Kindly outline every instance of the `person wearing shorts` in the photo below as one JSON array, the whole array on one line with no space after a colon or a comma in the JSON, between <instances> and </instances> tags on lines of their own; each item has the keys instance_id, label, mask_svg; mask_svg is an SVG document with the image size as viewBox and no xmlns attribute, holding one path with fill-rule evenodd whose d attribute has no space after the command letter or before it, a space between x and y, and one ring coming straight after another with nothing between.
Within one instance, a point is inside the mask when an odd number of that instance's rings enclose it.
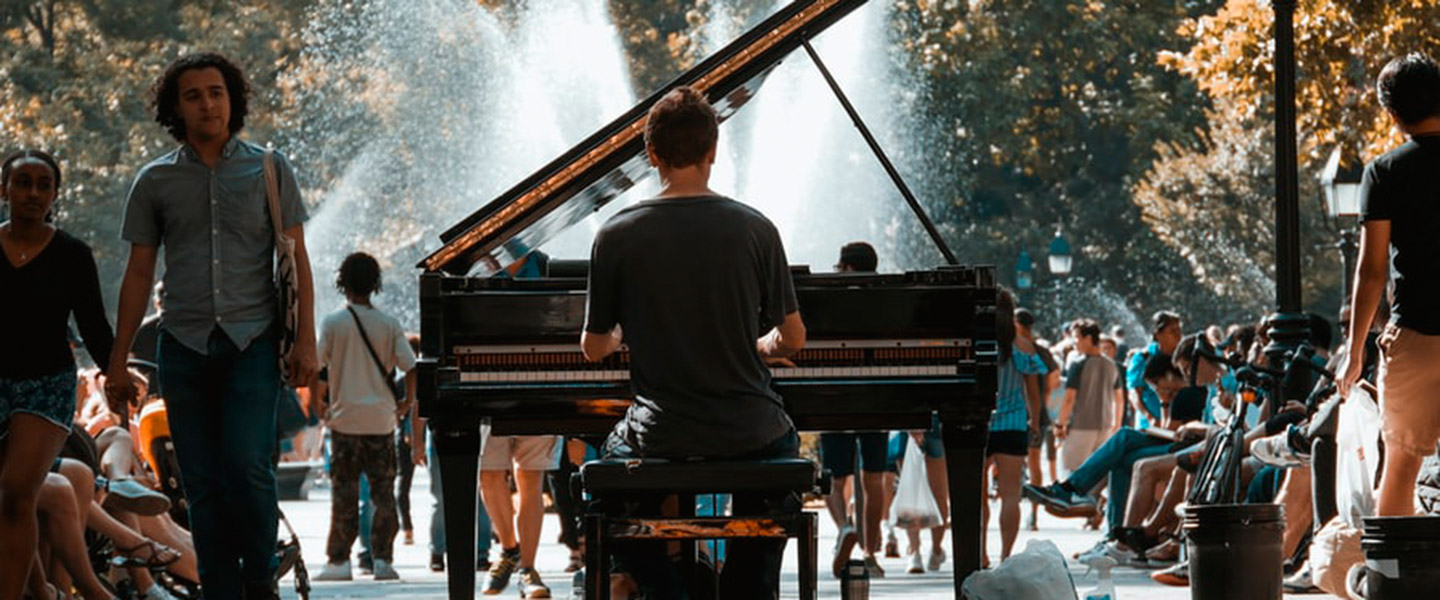
<instances>
[{"instance_id":1,"label":"person wearing shorts","mask_svg":"<svg viewBox=\"0 0 1440 600\"><path fill-rule=\"evenodd\" d=\"M1366 165L1361 186L1363 228L1348 338L1347 359L1338 385L1343 398L1361 375L1365 340L1387 281L1394 281L1390 320L1380 338L1379 392L1386 454L1377 497L1378 516L1408 516L1416 513L1415 480L1424 457L1434 452L1440 436L1440 262L1434 259L1440 251L1440 204L1435 201L1435 172L1440 169L1440 66L1428 55L1416 52L1390 61L1377 80L1378 97L1397 128L1409 136L1409 142Z\"/></svg>"},{"instance_id":2,"label":"person wearing shorts","mask_svg":"<svg viewBox=\"0 0 1440 600\"><path fill-rule=\"evenodd\" d=\"M1019 508L1021 473L1029 453L1028 432L1039 430L1039 379L1047 373L1046 365L1037 354L1037 347L1028 340L1016 335L1013 295L1003 289L998 295L996 317L997 340L1000 350L996 408L992 413L986 455L985 472L997 477L1001 503L999 522L1002 540L1001 560L1009 557L1018 533L1020 514ZM982 501L983 522L988 529L990 511L988 497ZM981 488L980 494L988 494L990 487L988 479ZM988 557L981 562L988 565Z\"/></svg>"},{"instance_id":3,"label":"person wearing shorts","mask_svg":"<svg viewBox=\"0 0 1440 600\"><path fill-rule=\"evenodd\" d=\"M534 566L543 524L544 507L542 494L545 472L558 468L557 440L555 436L488 436L484 437L480 463L481 475L481 490L491 522L502 548L501 556L492 563L484 594L497 595L505 590L513 574L523 570L521 597L549 598L549 591L540 580ZM518 509L512 499L506 472L513 472L516 490L519 496Z\"/></svg>"}]
</instances>

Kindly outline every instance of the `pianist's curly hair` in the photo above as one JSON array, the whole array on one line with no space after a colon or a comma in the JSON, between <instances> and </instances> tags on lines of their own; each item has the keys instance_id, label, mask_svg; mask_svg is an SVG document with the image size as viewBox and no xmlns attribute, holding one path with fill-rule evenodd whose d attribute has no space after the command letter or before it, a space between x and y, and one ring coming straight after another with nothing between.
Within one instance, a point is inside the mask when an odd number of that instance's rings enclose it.
<instances>
[{"instance_id":1,"label":"pianist's curly hair","mask_svg":"<svg viewBox=\"0 0 1440 600\"><path fill-rule=\"evenodd\" d=\"M664 95L649 111L645 127L644 137L647 148L654 152L657 158L670 168L685 168L700 163L715 146L718 139L718 118L716 112L701 92L688 86L681 86Z\"/></svg>"},{"instance_id":2,"label":"pianist's curly hair","mask_svg":"<svg viewBox=\"0 0 1440 600\"><path fill-rule=\"evenodd\" d=\"M176 110L180 100L179 79L186 71L210 68L218 69L224 79L230 106L228 129L232 136L243 128L248 111L249 85L241 68L222 55L214 53L196 53L184 56L173 62L151 89L151 105L155 112L155 121L165 127L175 140L183 143L186 139L185 123Z\"/></svg>"},{"instance_id":3,"label":"pianist's curly hair","mask_svg":"<svg viewBox=\"0 0 1440 600\"><path fill-rule=\"evenodd\" d=\"M377 260L368 254L361 252L357 252L349 255L344 259L339 269L335 284L338 290L348 295L366 296L380 291L382 287L381 270Z\"/></svg>"}]
</instances>

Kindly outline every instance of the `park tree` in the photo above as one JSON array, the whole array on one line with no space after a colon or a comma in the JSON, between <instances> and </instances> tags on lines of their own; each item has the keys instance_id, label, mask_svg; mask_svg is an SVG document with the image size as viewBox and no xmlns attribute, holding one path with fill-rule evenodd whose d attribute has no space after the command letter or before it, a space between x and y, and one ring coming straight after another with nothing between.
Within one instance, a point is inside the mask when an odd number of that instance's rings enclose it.
<instances>
[{"instance_id":1,"label":"park tree","mask_svg":"<svg viewBox=\"0 0 1440 600\"><path fill-rule=\"evenodd\" d=\"M1231 0L1213 14L1186 20L1178 31L1189 43L1160 54L1160 63L1192 80L1213 102L1216 109L1208 112L1201 145L1161 144L1159 158L1135 188L1134 200L1155 232L1186 259L1198 279L1215 294L1250 304L1273 304L1274 226L1273 118L1273 8L1256 0ZM1338 144L1352 145L1368 161L1401 142L1375 98L1373 79L1392 57L1418 49L1434 55L1440 50L1440 5L1426 0L1379 2L1318 1L1298 3L1296 12L1297 96L1300 196L1302 204L1302 275L1307 306L1322 314L1334 315L1342 295L1339 255L1331 248L1339 225L1325 218L1316 178L1326 159Z\"/></svg>"},{"instance_id":2,"label":"park tree","mask_svg":"<svg viewBox=\"0 0 1440 600\"><path fill-rule=\"evenodd\" d=\"M262 143L273 136L275 107L283 101L273 83L299 49L298 24L302 23L306 2L272 1L224 3L196 0L6 0L0 3L0 73L0 148L42 148L57 154L67 182L56 208L57 223L89 242L95 252L106 294L113 302L127 251L118 236L124 199L137 168L176 144L154 121L148 105L150 87L168 62L182 54L204 48L222 52L242 62L255 89L247 136Z\"/></svg>"}]
</instances>

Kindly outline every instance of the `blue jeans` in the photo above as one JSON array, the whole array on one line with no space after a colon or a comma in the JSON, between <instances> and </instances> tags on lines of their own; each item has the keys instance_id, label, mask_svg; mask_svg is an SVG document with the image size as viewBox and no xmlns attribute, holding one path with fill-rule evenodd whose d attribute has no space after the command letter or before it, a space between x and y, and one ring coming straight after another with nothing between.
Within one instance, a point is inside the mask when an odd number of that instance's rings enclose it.
<instances>
[{"instance_id":1,"label":"blue jeans","mask_svg":"<svg viewBox=\"0 0 1440 600\"><path fill-rule=\"evenodd\" d=\"M241 599L244 586L269 585L275 576L278 520L276 482L273 458L277 447L276 413L281 387L276 336L272 331L257 338L245 349L239 348L217 328L208 339L207 355L196 352L163 333L158 344L158 357L169 422L181 473L202 585L209 600Z\"/></svg>"},{"instance_id":2,"label":"blue jeans","mask_svg":"<svg viewBox=\"0 0 1440 600\"><path fill-rule=\"evenodd\" d=\"M780 571L786 539L742 539L728 540L728 558L720 575L720 598L777 598L780 578ZM685 600L689 598L687 587L669 556L664 542L616 542L612 544L615 571L630 573L646 597ZM734 514L797 514L802 508L797 494L789 493L782 496L743 494L731 495ZM607 498L596 502L595 508L608 514L622 514L635 507L635 514L658 515L664 495ZM799 436L793 431L755 452L726 460L755 460L798 457ZM607 458L631 458L640 455L613 432L607 440L602 454Z\"/></svg>"},{"instance_id":3,"label":"blue jeans","mask_svg":"<svg viewBox=\"0 0 1440 600\"><path fill-rule=\"evenodd\" d=\"M1108 477L1109 501L1107 505L1107 519L1110 529L1123 525L1125 508L1128 498L1134 462L1168 453L1169 442L1143 433L1136 429L1122 428L1102 444L1068 479L1069 485L1080 493L1088 493Z\"/></svg>"},{"instance_id":4,"label":"blue jeans","mask_svg":"<svg viewBox=\"0 0 1440 600\"><path fill-rule=\"evenodd\" d=\"M444 511L441 478L437 466L438 462L433 442L433 436L427 436L426 441L427 462L430 466L430 489L433 499L430 532L430 550L432 554L445 554L447 549L444 522ZM476 557L481 560L487 559L492 541L492 525L481 494L476 492L476 516L477 534Z\"/></svg>"}]
</instances>

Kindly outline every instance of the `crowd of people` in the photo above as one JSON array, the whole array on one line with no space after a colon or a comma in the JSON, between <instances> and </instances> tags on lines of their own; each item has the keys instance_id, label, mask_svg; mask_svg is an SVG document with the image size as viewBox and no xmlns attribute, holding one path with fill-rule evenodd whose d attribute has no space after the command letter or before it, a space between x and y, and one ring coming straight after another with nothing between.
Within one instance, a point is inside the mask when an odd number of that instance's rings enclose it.
<instances>
[{"instance_id":1,"label":"crowd of people","mask_svg":"<svg viewBox=\"0 0 1440 600\"><path fill-rule=\"evenodd\" d=\"M423 420L415 414L416 339L370 302L382 286L379 262L358 252L334 268L347 305L317 322L299 184L286 156L240 139L251 93L241 68L220 55L195 53L173 62L151 91L155 119L180 145L139 170L124 206L123 235L129 254L112 331L90 247L52 223L61 188L61 162L41 150L24 150L4 158L0 187L10 217L0 228L0 313L9 317L0 354L0 551L0 598L117 598L112 570L93 568L95 552L127 578L131 597L163 600L200 587L211 600L277 598L277 508L275 466L281 421L302 389L306 413L326 424L332 516L321 580L350 580L353 544L362 541L361 568L378 580L395 579L393 541L414 542L408 499L413 466L435 463ZM1001 561L1010 556L1022 522L1021 498L1046 510L1104 532L1084 560L1103 555L1132 566L1159 567L1158 581L1185 584L1176 511L1207 478L1206 444L1229 431L1242 432L1247 454L1239 472L1244 501L1286 506L1285 546L1300 590L1314 583L1302 560L1304 541L1336 514L1317 491L1337 484L1310 456L1335 438L1333 414L1355 386L1375 390L1383 418L1384 463L1375 510L1382 515L1415 514L1415 475L1440 438L1434 391L1440 384L1440 264L1432 259L1440 218L1427 178L1440 156L1440 66L1416 53L1390 62L1377 81L1381 103L1412 141L1368 165L1364 175L1365 222L1357 284L1336 348L1327 319L1311 315L1305 352L1276 356L1270 321L1188 331L1180 314L1156 312L1148 345L1129 349L1121 330L1081 318L1049 331L1002 289L998 299L998 391L985 454L984 521L997 499ZM652 106L645 128L646 154L661 175L661 194L618 213L596 234L582 352L598 361L627 344L637 399L607 440L590 445L553 436L487 437L478 478L478 569L488 571L485 594L501 594L515 578L522 598L550 597L536 567L547 487L559 509L572 572L582 567L578 513L565 476L590 457L781 458L799 454L799 436L769 382L769 365L783 365L804 346L806 335L779 235L764 215L708 189L719 120L701 93L682 86ZM906 444L916 444L941 513L923 554L920 527L908 528L907 572L935 570L943 564L948 489L937 423L930 431L823 435L820 457L834 479L827 510L838 525L833 567L838 574L858 545L871 577L885 577L876 555L900 553L886 513ZM722 597L774 597L783 540L734 540L723 550ZM663 544L617 544L614 562L630 589L654 598L686 597ZM1298 398L1267 382L1278 362L1315 380L1311 393ZM842 247L837 271L873 272L879 260L868 243ZM432 570L445 570L440 478L433 477ZM734 497L728 502L750 513L799 511L798 498ZM532 251L500 276L543 276L545 255ZM297 295L277 307L277 291L293 285ZM81 349L99 368L77 369ZM294 271L276 276L277 252Z\"/></svg>"}]
</instances>

